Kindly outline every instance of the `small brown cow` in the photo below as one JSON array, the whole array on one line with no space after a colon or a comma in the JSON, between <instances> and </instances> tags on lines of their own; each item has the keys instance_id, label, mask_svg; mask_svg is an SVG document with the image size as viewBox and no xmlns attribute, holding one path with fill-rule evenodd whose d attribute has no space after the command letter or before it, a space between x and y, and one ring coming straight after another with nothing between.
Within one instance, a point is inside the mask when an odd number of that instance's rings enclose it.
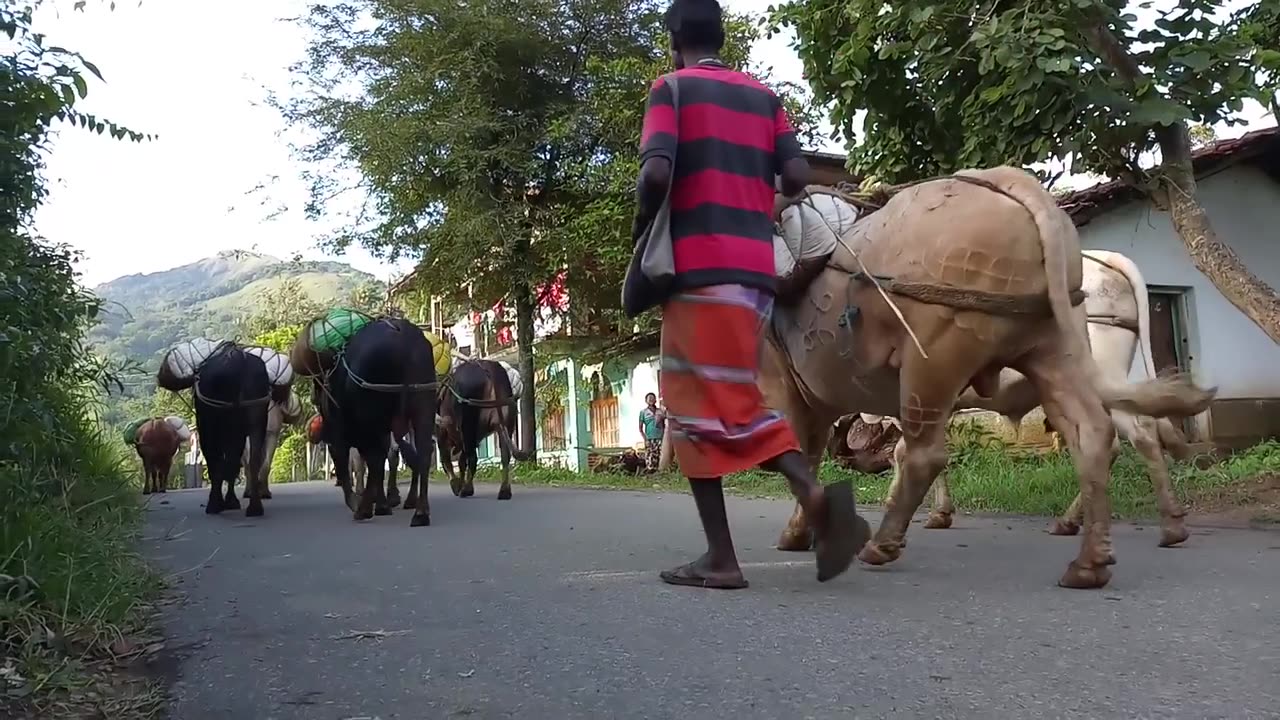
<instances>
[{"instance_id":1,"label":"small brown cow","mask_svg":"<svg viewBox=\"0 0 1280 720\"><path fill-rule=\"evenodd\" d=\"M160 493L166 492L173 459L181 444L181 440L177 430L160 417L144 422L136 432L135 449L142 460L144 469L143 484L143 494Z\"/></svg>"}]
</instances>

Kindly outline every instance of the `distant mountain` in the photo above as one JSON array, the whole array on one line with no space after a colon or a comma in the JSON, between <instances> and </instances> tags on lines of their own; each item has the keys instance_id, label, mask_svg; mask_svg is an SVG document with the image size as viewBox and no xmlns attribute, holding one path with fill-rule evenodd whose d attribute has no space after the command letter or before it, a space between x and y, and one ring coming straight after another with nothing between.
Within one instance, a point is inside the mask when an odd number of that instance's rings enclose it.
<instances>
[{"instance_id":1,"label":"distant mountain","mask_svg":"<svg viewBox=\"0 0 1280 720\"><path fill-rule=\"evenodd\" d=\"M212 338L233 338L242 333L239 325L256 313L262 292L295 279L312 299L326 306L344 302L355 290L370 283L379 283L373 276L340 262L284 261L271 256L243 251L228 251L194 263L159 272L121 277L92 289L105 303L100 324L90 332L89 341L105 356L136 360L152 368L162 352L175 342L201 335Z\"/></svg>"}]
</instances>

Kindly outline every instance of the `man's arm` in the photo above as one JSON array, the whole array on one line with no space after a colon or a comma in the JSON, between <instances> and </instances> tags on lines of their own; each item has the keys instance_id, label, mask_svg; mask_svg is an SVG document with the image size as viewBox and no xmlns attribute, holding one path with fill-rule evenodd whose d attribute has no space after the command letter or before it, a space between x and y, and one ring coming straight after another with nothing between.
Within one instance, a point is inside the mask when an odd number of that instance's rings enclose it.
<instances>
[{"instance_id":1,"label":"man's arm","mask_svg":"<svg viewBox=\"0 0 1280 720\"><path fill-rule=\"evenodd\" d=\"M641 141L641 167L637 183L637 214L633 230L633 238L637 236L655 217L671 185L673 172L672 162L678 141L678 123L670 87L662 77L651 86L644 117Z\"/></svg>"},{"instance_id":2,"label":"man's arm","mask_svg":"<svg viewBox=\"0 0 1280 720\"><path fill-rule=\"evenodd\" d=\"M810 182L811 170L801 151L798 140L781 101L775 98L774 130L775 134L775 173L781 174L781 193L783 197L775 201L775 220L784 208L801 193Z\"/></svg>"}]
</instances>

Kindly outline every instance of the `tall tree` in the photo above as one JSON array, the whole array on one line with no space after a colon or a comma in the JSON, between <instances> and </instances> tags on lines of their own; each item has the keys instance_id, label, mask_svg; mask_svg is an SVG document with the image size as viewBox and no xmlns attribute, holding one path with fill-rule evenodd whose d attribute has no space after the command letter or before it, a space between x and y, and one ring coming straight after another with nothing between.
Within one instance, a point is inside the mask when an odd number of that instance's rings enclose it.
<instances>
[{"instance_id":1,"label":"tall tree","mask_svg":"<svg viewBox=\"0 0 1280 720\"><path fill-rule=\"evenodd\" d=\"M858 171L888 180L915 179L968 167L1007 164L1027 165L1055 157L1068 159L1073 170L1123 179L1167 210L1194 264L1228 299L1280 344L1280 296L1247 269L1230 247L1220 242L1199 200L1192 166L1189 124L1237 123L1246 98L1275 107L1280 0L1261 0L1231 14L1222 0L1170 0L1154 13L1151 23L1140 23L1123 0L985 0L977 3L954 0L908 3L873 0L808 0L779 7L774 22L795 26L798 51L818 100L835 106L831 117L849 139L854 138L854 113L866 109L863 143L853 148L849 163ZM1139 158L1158 149L1161 162L1153 169L1140 167ZM1137 2L1134 7L1150 10L1156 3Z\"/></svg>"},{"instance_id":2,"label":"tall tree","mask_svg":"<svg viewBox=\"0 0 1280 720\"><path fill-rule=\"evenodd\" d=\"M302 149L304 158L322 169L312 174L311 213L324 213L341 191L334 165L358 171L361 189L371 200L370 212L329 239L336 247L357 243L379 254L422 257L416 275L428 290L482 310L501 302L515 307L520 369L527 391L521 399L522 447L534 449L534 320L540 293L563 270L572 313L584 326L622 328L619 300L618 290L631 246L629 233L641 117L648 86L669 64L657 0L478 0L462 3L439 0L350 0L340 4L314 3L304 20L313 35L307 59L295 69L310 93L284 106L285 117L315 131L316 141ZM733 17L727 59L742 64L758 29L748 18Z\"/></svg>"}]
</instances>

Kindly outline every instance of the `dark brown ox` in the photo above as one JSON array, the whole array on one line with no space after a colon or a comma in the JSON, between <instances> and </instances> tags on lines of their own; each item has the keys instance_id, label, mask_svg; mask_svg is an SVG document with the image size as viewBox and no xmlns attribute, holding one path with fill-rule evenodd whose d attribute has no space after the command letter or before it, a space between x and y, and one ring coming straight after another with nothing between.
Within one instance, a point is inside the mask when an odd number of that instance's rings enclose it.
<instances>
[{"instance_id":1,"label":"dark brown ox","mask_svg":"<svg viewBox=\"0 0 1280 720\"><path fill-rule=\"evenodd\" d=\"M155 418L140 425L136 433L135 449L143 463L143 494L160 493L166 492L173 459L182 444L177 431L162 418Z\"/></svg>"},{"instance_id":2,"label":"dark brown ox","mask_svg":"<svg viewBox=\"0 0 1280 720\"><path fill-rule=\"evenodd\" d=\"M452 371L447 384L440 393L437 440L442 465L449 478L451 490L458 497L474 496L474 481L478 460L477 453L479 445L492 433L498 436L502 466L502 483L497 497L501 500L511 499L510 464L513 456L518 460L528 459L529 453L515 450L511 439L516 429L516 412L513 388L505 369L496 361L473 359L460 364ZM452 461L455 451L461 455L458 473L454 472Z\"/></svg>"}]
</instances>

